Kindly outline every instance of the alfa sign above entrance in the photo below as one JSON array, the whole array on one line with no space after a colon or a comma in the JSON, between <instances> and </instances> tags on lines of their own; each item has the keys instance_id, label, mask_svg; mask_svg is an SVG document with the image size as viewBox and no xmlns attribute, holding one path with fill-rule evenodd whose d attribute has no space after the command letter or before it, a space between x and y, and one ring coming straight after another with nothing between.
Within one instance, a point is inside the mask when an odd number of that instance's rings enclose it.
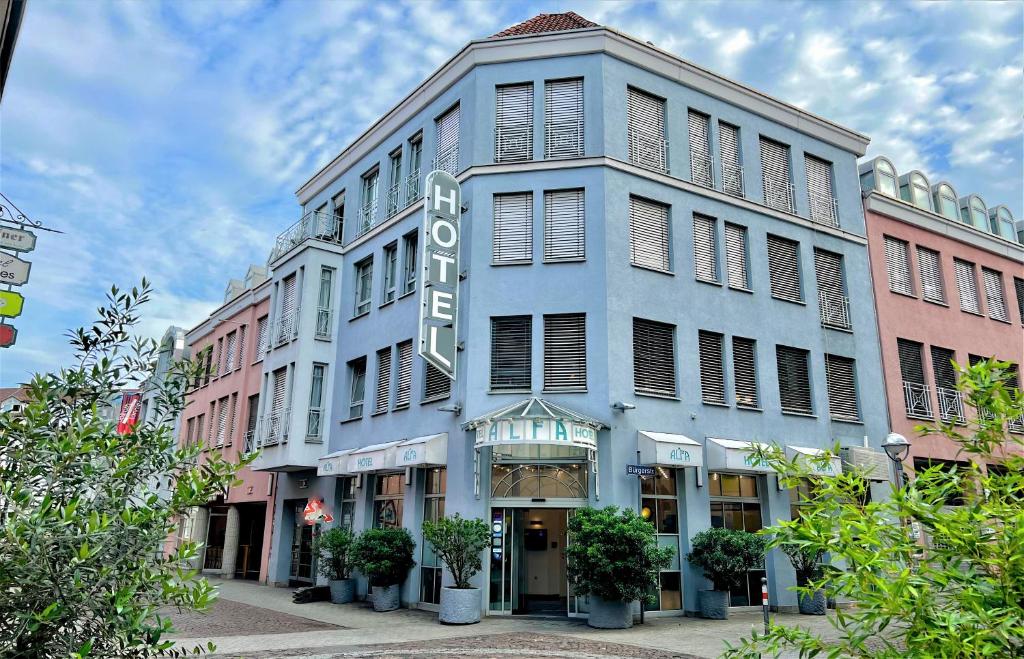
<instances>
[{"instance_id":1,"label":"alfa sign above entrance","mask_svg":"<svg viewBox=\"0 0 1024 659\"><path fill-rule=\"evenodd\" d=\"M452 380L456 378L456 368L459 264L459 239L461 212L461 189L456 179L445 171L435 170L426 176L423 250L422 259L423 285L421 289L420 310L419 355Z\"/></svg>"}]
</instances>

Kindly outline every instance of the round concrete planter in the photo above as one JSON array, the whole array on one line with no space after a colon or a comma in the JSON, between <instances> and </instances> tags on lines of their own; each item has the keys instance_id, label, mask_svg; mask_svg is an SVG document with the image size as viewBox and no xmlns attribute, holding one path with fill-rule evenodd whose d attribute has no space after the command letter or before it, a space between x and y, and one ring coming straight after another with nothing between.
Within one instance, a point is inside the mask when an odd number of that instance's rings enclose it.
<instances>
[{"instance_id":1,"label":"round concrete planter","mask_svg":"<svg viewBox=\"0 0 1024 659\"><path fill-rule=\"evenodd\" d=\"M453 624L457 625L478 623L481 618L481 590L477 588L459 589L451 587L443 587L441 591L439 611L439 622L443 624Z\"/></svg>"},{"instance_id":2,"label":"round concrete planter","mask_svg":"<svg viewBox=\"0 0 1024 659\"><path fill-rule=\"evenodd\" d=\"M803 593L798 593L798 606L800 614L813 615L825 615L827 608L827 599L823 589L817 589L811 596Z\"/></svg>"},{"instance_id":3,"label":"round concrete planter","mask_svg":"<svg viewBox=\"0 0 1024 659\"><path fill-rule=\"evenodd\" d=\"M371 598L374 610L380 612L396 610L400 607L400 584L385 586L372 586Z\"/></svg>"},{"instance_id":4,"label":"round concrete planter","mask_svg":"<svg viewBox=\"0 0 1024 659\"><path fill-rule=\"evenodd\" d=\"M607 600L591 595L590 600L590 610L587 623L591 627L602 629L625 629L633 627L633 618L631 602Z\"/></svg>"},{"instance_id":5,"label":"round concrete planter","mask_svg":"<svg viewBox=\"0 0 1024 659\"><path fill-rule=\"evenodd\" d=\"M350 603L354 601L355 595L355 580L351 579L344 579L342 580L329 580L328 584L330 589L331 602L338 604Z\"/></svg>"},{"instance_id":6,"label":"round concrete planter","mask_svg":"<svg viewBox=\"0 0 1024 659\"><path fill-rule=\"evenodd\" d=\"M701 616L708 619L724 620L728 619L728 609L729 595L728 591L701 590L699 593L699 604Z\"/></svg>"}]
</instances>

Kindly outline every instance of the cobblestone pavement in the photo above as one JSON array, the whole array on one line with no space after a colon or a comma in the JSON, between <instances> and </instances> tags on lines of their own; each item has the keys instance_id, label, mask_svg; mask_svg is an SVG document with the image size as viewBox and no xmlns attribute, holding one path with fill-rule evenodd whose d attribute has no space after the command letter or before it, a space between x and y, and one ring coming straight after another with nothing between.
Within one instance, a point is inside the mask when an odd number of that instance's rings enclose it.
<instances>
[{"instance_id":1,"label":"cobblestone pavement","mask_svg":"<svg viewBox=\"0 0 1024 659\"><path fill-rule=\"evenodd\" d=\"M340 626L283 613L222 598L217 600L207 612L166 611L172 621L178 637L218 637L241 636L336 629L345 629Z\"/></svg>"}]
</instances>

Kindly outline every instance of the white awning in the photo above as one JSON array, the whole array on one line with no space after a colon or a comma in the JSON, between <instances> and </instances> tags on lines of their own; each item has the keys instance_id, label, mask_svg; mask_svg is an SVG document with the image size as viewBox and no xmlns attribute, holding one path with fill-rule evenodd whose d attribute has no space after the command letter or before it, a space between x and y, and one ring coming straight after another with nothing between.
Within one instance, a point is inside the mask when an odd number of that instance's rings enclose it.
<instances>
[{"instance_id":1,"label":"white awning","mask_svg":"<svg viewBox=\"0 0 1024 659\"><path fill-rule=\"evenodd\" d=\"M831 460L824 466L807 458L823 455L825 449L794 446L786 446L785 450L787 459L804 464L816 475L827 476L834 476L840 474L842 471L841 459L837 456L833 456Z\"/></svg>"},{"instance_id":2,"label":"white awning","mask_svg":"<svg viewBox=\"0 0 1024 659\"><path fill-rule=\"evenodd\" d=\"M319 458L317 468L317 476L343 476L352 474L348 469L349 456L355 449L346 449L334 452Z\"/></svg>"},{"instance_id":3,"label":"white awning","mask_svg":"<svg viewBox=\"0 0 1024 659\"><path fill-rule=\"evenodd\" d=\"M349 468L352 473L363 473L387 470L392 470L396 469L395 447L402 442L400 440L367 446L356 450L351 453L349 459Z\"/></svg>"},{"instance_id":4,"label":"white awning","mask_svg":"<svg viewBox=\"0 0 1024 659\"><path fill-rule=\"evenodd\" d=\"M475 447L516 444L546 444L574 446L597 451L597 431L609 427L602 422L541 398L529 398L493 411L467 422L463 427L468 430L475 430Z\"/></svg>"},{"instance_id":5,"label":"white awning","mask_svg":"<svg viewBox=\"0 0 1024 659\"><path fill-rule=\"evenodd\" d=\"M769 473L774 471L770 466L761 460L753 453L756 448L770 448L771 445L767 444L736 440L708 438L706 444L707 467L710 471L723 470L759 473Z\"/></svg>"},{"instance_id":6,"label":"white awning","mask_svg":"<svg viewBox=\"0 0 1024 659\"><path fill-rule=\"evenodd\" d=\"M443 466L447 464L447 453L448 433L443 433L418 437L401 442L395 447L395 467L432 466Z\"/></svg>"},{"instance_id":7,"label":"white awning","mask_svg":"<svg viewBox=\"0 0 1024 659\"><path fill-rule=\"evenodd\" d=\"M666 433L640 430L638 434L638 448L640 452L640 462L645 465L671 467L700 467L704 463L703 455L704 451L702 445L698 442L680 434Z\"/></svg>"}]
</instances>

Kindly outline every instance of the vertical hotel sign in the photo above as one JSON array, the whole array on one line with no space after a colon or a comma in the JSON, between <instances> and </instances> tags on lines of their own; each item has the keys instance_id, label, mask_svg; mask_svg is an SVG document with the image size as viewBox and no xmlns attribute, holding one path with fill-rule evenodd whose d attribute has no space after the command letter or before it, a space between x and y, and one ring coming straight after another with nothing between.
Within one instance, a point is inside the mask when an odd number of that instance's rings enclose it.
<instances>
[{"instance_id":1,"label":"vertical hotel sign","mask_svg":"<svg viewBox=\"0 0 1024 659\"><path fill-rule=\"evenodd\" d=\"M424 236L421 263L423 278L420 300L419 354L453 381L456 376L456 370L459 262L459 239L461 211L461 189L455 178L446 172L435 169L426 178Z\"/></svg>"}]
</instances>

